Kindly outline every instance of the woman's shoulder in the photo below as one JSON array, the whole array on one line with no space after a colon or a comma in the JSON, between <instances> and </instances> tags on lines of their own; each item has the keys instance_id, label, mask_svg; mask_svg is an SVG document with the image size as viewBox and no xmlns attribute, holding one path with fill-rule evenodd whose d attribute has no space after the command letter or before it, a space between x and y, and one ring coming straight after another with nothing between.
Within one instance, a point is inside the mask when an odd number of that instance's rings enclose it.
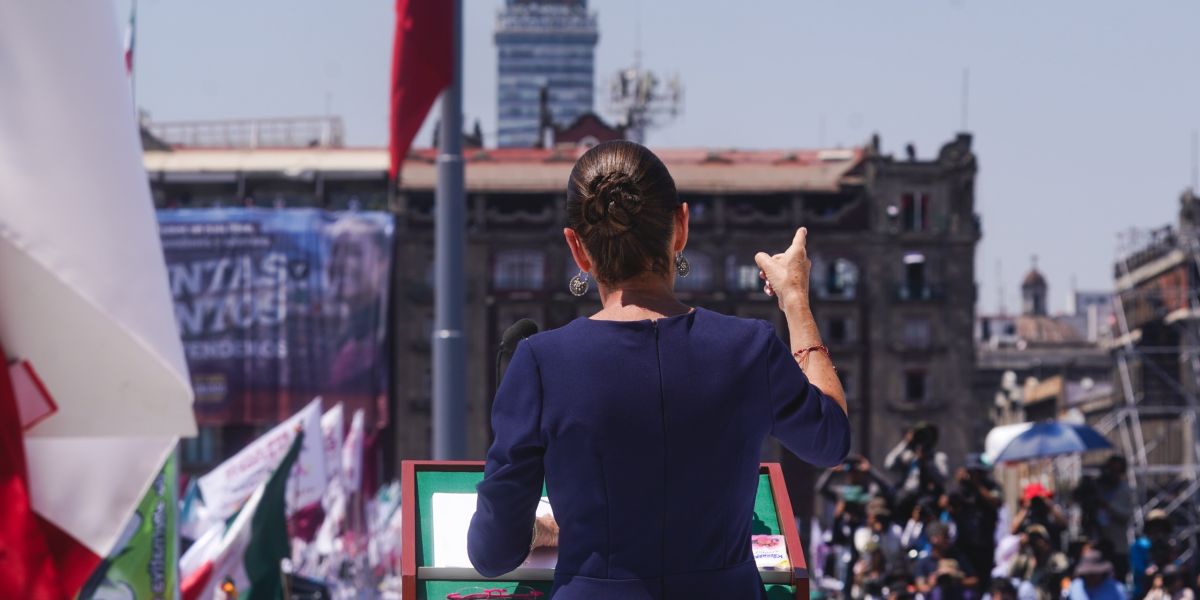
<instances>
[{"instance_id":1,"label":"woman's shoulder","mask_svg":"<svg viewBox=\"0 0 1200 600\"><path fill-rule=\"evenodd\" d=\"M775 336L775 328L771 323L763 319L734 316L706 309L697 308L697 320L702 317L706 325L712 328L721 330L735 336L751 338L761 341L769 340L771 336Z\"/></svg>"}]
</instances>

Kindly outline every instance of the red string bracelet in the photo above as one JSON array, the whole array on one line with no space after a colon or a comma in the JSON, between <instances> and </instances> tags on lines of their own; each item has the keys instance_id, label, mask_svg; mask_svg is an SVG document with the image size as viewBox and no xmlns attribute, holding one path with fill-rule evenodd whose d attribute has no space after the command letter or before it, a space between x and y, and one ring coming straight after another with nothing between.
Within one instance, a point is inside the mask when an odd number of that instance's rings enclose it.
<instances>
[{"instance_id":1,"label":"red string bracelet","mask_svg":"<svg viewBox=\"0 0 1200 600\"><path fill-rule=\"evenodd\" d=\"M793 352L793 356L802 366L810 353L816 351L823 352L832 362L832 358L827 347L823 345L816 345L809 347Z\"/></svg>"}]
</instances>

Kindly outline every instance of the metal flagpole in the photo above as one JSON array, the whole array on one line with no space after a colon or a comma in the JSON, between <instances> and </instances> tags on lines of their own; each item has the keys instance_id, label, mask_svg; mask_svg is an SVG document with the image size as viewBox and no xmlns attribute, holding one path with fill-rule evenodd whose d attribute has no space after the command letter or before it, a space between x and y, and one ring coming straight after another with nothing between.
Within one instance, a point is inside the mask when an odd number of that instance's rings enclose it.
<instances>
[{"instance_id":1,"label":"metal flagpole","mask_svg":"<svg viewBox=\"0 0 1200 600\"><path fill-rule=\"evenodd\" d=\"M441 460L465 458L466 367L463 322L465 303L465 278L463 265L465 220L464 171L462 155L462 0L454 0L452 81L442 94L437 175L435 226L435 325L432 337L433 359L433 458Z\"/></svg>"}]
</instances>

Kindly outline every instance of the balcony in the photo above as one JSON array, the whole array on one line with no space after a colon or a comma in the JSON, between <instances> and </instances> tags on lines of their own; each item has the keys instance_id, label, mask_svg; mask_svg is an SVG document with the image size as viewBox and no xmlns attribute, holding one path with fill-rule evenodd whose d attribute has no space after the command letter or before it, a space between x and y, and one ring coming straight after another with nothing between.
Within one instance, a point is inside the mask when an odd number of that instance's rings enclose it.
<instances>
[{"instance_id":1,"label":"balcony","mask_svg":"<svg viewBox=\"0 0 1200 600\"><path fill-rule=\"evenodd\" d=\"M909 283L897 285L894 291L894 300L900 302L939 302L945 300L945 291L941 287L928 285L929 284L921 285Z\"/></svg>"}]
</instances>

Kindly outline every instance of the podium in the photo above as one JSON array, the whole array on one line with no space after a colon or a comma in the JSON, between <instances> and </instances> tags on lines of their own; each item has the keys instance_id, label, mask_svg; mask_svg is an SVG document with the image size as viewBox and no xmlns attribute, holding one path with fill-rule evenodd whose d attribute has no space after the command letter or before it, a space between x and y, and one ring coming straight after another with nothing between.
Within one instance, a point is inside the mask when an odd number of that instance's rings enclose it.
<instances>
[{"instance_id":1,"label":"podium","mask_svg":"<svg viewBox=\"0 0 1200 600\"><path fill-rule=\"evenodd\" d=\"M443 600L450 594L473 588L501 589L512 592L518 585L542 591L547 599L553 584L553 568L522 567L496 578L484 578L471 567L435 567L433 543L433 494L438 493L475 493L476 485L482 480L484 463L480 461L407 461L402 462L401 479L402 543L401 570L402 595L407 600ZM809 595L808 576L804 554L779 463L764 463L760 466L758 491L755 499L752 532L783 536L790 565L790 570L759 570L770 599L807 599Z\"/></svg>"}]
</instances>

